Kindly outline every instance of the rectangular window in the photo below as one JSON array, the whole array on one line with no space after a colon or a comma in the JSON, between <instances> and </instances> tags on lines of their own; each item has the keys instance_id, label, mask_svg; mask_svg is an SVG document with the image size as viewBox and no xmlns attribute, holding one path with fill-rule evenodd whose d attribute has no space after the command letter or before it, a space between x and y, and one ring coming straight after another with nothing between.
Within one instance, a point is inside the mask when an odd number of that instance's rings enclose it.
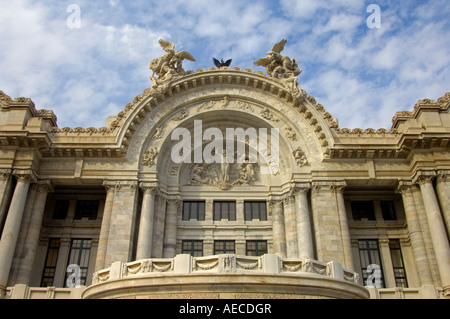
<instances>
[{"instance_id":1,"label":"rectangular window","mask_svg":"<svg viewBox=\"0 0 450 319\"><path fill-rule=\"evenodd\" d=\"M363 284L367 286L367 280L370 275L375 275L374 270L375 269L373 265L380 271L378 275L380 276L380 288L384 288L384 280L380 253L379 251L378 240L359 240L358 243L359 253L362 271ZM368 267L371 266L372 270L369 274Z\"/></svg>"},{"instance_id":2,"label":"rectangular window","mask_svg":"<svg viewBox=\"0 0 450 319\"><path fill-rule=\"evenodd\" d=\"M267 213L266 202L264 201L245 201L244 204L244 219L247 221L254 220L252 219L257 219L262 221L266 221L267 219Z\"/></svg>"},{"instance_id":3,"label":"rectangular window","mask_svg":"<svg viewBox=\"0 0 450 319\"><path fill-rule=\"evenodd\" d=\"M95 220L97 217L99 205L99 201L97 200L78 200L76 204L75 216L74 217L75 220L79 220L83 218L87 218L90 220Z\"/></svg>"},{"instance_id":4,"label":"rectangular window","mask_svg":"<svg viewBox=\"0 0 450 319\"><path fill-rule=\"evenodd\" d=\"M384 220L395 220L397 219L395 209L394 201L381 201L380 203L382 214Z\"/></svg>"},{"instance_id":5,"label":"rectangular window","mask_svg":"<svg viewBox=\"0 0 450 319\"><path fill-rule=\"evenodd\" d=\"M352 215L354 220L368 219L369 220L375 220L375 215L373 202L371 201L352 201L351 204Z\"/></svg>"},{"instance_id":6,"label":"rectangular window","mask_svg":"<svg viewBox=\"0 0 450 319\"><path fill-rule=\"evenodd\" d=\"M401 249L400 242L399 240L389 240L389 245L393 267L395 280L396 284L396 287L400 287L407 288L408 286L402 255Z\"/></svg>"},{"instance_id":7,"label":"rectangular window","mask_svg":"<svg viewBox=\"0 0 450 319\"><path fill-rule=\"evenodd\" d=\"M259 240L254 240L250 241L246 241L246 255L249 256L261 256L265 254L267 254L267 241Z\"/></svg>"},{"instance_id":8,"label":"rectangular window","mask_svg":"<svg viewBox=\"0 0 450 319\"><path fill-rule=\"evenodd\" d=\"M200 240L183 240L182 243L182 253L185 254L189 254L194 257L199 257L203 256L203 242Z\"/></svg>"},{"instance_id":9,"label":"rectangular window","mask_svg":"<svg viewBox=\"0 0 450 319\"><path fill-rule=\"evenodd\" d=\"M227 201L215 201L214 204L213 219L218 221L219 220L226 219L231 221L235 221L236 219L236 204L235 202Z\"/></svg>"},{"instance_id":10,"label":"rectangular window","mask_svg":"<svg viewBox=\"0 0 450 319\"><path fill-rule=\"evenodd\" d=\"M221 254L234 254L235 252L235 242L233 241L226 240L223 240L219 241L215 241L214 244L214 255Z\"/></svg>"},{"instance_id":11,"label":"rectangular window","mask_svg":"<svg viewBox=\"0 0 450 319\"><path fill-rule=\"evenodd\" d=\"M60 244L60 239L50 239L47 252L43 273L41 281L41 287L49 287L53 286L55 273L57 264L57 260L59 252Z\"/></svg>"},{"instance_id":12,"label":"rectangular window","mask_svg":"<svg viewBox=\"0 0 450 319\"><path fill-rule=\"evenodd\" d=\"M56 200L55 203L55 207L54 209L52 218L58 220L62 220L66 219L68 212L70 200Z\"/></svg>"},{"instance_id":13,"label":"rectangular window","mask_svg":"<svg viewBox=\"0 0 450 319\"><path fill-rule=\"evenodd\" d=\"M182 220L189 220L193 219L200 220L205 220L205 202L203 201L184 201L183 204Z\"/></svg>"},{"instance_id":14,"label":"rectangular window","mask_svg":"<svg viewBox=\"0 0 450 319\"><path fill-rule=\"evenodd\" d=\"M87 274L89 263L91 248L91 239L73 239L71 245L69 259L67 266L74 264L80 266L80 281L81 285L86 285ZM70 273L66 273L66 279L64 284L67 288L67 276L71 275Z\"/></svg>"}]
</instances>

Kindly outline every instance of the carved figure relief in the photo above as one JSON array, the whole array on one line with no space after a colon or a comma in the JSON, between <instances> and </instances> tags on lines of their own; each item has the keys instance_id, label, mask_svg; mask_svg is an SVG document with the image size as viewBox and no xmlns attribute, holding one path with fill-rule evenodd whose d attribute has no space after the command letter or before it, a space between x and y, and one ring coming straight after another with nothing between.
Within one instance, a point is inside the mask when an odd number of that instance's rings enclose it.
<instances>
[{"instance_id":1,"label":"carved figure relief","mask_svg":"<svg viewBox=\"0 0 450 319\"><path fill-rule=\"evenodd\" d=\"M157 148L153 147L155 148L151 148L144 154L142 164L145 166L151 167L155 164L155 160L158 154L158 152Z\"/></svg>"},{"instance_id":2,"label":"carved figure relief","mask_svg":"<svg viewBox=\"0 0 450 319\"><path fill-rule=\"evenodd\" d=\"M293 155L297 165L300 167L302 167L308 164L308 163L307 159L304 153L301 149L300 147L293 151Z\"/></svg>"},{"instance_id":3,"label":"carved figure relief","mask_svg":"<svg viewBox=\"0 0 450 319\"><path fill-rule=\"evenodd\" d=\"M228 190L235 186L244 185L252 185L258 181L258 177L259 167L258 163L251 163L247 157L243 163L226 163L226 161L222 161L222 163L210 163L194 164L191 168L188 185L200 185L215 186L223 190Z\"/></svg>"}]
</instances>

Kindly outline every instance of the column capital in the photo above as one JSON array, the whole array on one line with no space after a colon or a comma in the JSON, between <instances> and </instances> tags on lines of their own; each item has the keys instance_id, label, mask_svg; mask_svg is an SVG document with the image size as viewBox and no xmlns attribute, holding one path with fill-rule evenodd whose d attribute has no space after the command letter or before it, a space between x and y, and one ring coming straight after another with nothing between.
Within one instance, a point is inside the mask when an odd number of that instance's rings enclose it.
<instances>
[{"instance_id":1,"label":"column capital","mask_svg":"<svg viewBox=\"0 0 450 319\"><path fill-rule=\"evenodd\" d=\"M167 204L173 205L177 207L178 208L180 208L182 203L182 201L181 197L176 197L178 198L167 198L166 200Z\"/></svg>"},{"instance_id":2,"label":"column capital","mask_svg":"<svg viewBox=\"0 0 450 319\"><path fill-rule=\"evenodd\" d=\"M297 195L304 194L306 195L311 188L311 184L309 183L295 183L292 187L291 189L292 195Z\"/></svg>"},{"instance_id":3,"label":"column capital","mask_svg":"<svg viewBox=\"0 0 450 319\"><path fill-rule=\"evenodd\" d=\"M0 169L0 180L6 181L5 180L9 179L12 174L12 170L10 169Z\"/></svg>"},{"instance_id":4,"label":"column capital","mask_svg":"<svg viewBox=\"0 0 450 319\"><path fill-rule=\"evenodd\" d=\"M53 192L54 190L54 186L51 180L38 180L36 184L37 186L37 192L42 193L46 193Z\"/></svg>"},{"instance_id":5,"label":"column capital","mask_svg":"<svg viewBox=\"0 0 450 319\"><path fill-rule=\"evenodd\" d=\"M32 169L15 169L12 174L16 177L18 182L36 183L37 182L37 178L35 173L34 173Z\"/></svg>"},{"instance_id":6,"label":"column capital","mask_svg":"<svg viewBox=\"0 0 450 319\"><path fill-rule=\"evenodd\" d=\"M114 187L116 191L133 191L137 189L138 183L137 181L125 180L121 180L123 181L116 181Z\"/></svg>"},{"instance_id":7,"label":"column capital","mask_svg":"<svg viewBox=\"0 0 450 319\"><path fill-rule=\"evenodd\" d=\"M140 189L145 193L150 193L148 194L154 195L158 193L158 186L156 183L152 182L140 182L139 185Z\"/></svg>"},{"instance_id":8,"label":"column capital","mask_svg":"<svg viewBox=\"0 0 450 319\"><path fill-rule=\"evenodd\" d=\"M106 192L111 191L112 191L116 189L117 181L109 180L104 180L102 184L105 188L108 191Z\"/></svg>"},{"instance_id":9,"label":"column capital","mask_svg":"<svg viewBox=\"0 0 450 319\"><path fill-rule=\"evenodd\" d=\"M404 194L412 190L416 187L416 184L414 183L410 180L399 180L398 184L395 190L395 192L403 195Z\"/></svg>"},{"instance_id":10,"label":"column capital","mask_svg":"<svg viewBox=\"0 0 450 319\"><path fill-rule=\"evenodd\" d=\"M448 170L444 169L442 170L438 170L437 173L437 181L440 182L449 182L450 180L450 169Z\"/></svg>"},{"instance_id":11,"label":"column capital","mask_svg":"<svg viewBox=\"0 0 450 319\"><path fill-rule=\"evenodd\" d=\"M269 207L273 207L272 208L277 206L282 207L283 202L283 198L274 197L270 197L272 198L269 198L268 203Z\"/></svg>"},{"instance_id":12,"label":"column capital","mask_svg":"<svg viewBox=\"0 0 450 319\"><path fill-rule=\"evenodd\" d=\"M345 188L347 185L346 181L340 180L342 181L314 181L312 184L312 189L317 192L324 190L330 191L343 192Z\"/></svg>"},{"instance_id":13,"label":"column capital","mask_svg":"<svg viewBox=\"0 0 450 319\"><path fill-rule=\"evenodd\" d=\"M426 183L431 183L434 178L436 177L436 173L434 170L432 171L418 170L414 175L412 179L413 182L418 184L420 185Z\"/></svg>"}]
</instances>

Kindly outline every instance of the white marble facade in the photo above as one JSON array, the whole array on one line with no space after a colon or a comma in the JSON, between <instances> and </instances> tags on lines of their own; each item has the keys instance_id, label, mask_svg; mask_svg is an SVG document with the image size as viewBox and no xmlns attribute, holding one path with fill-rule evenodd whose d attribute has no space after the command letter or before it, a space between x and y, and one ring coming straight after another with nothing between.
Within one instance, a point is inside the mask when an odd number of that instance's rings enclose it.
<instances>
[{"instance_id":1,"label":"white marble facade","mask_svg":"<svg viewBox=\"0 0 450 319\"><path fill-rule=\"evenodd\" d=\"M249 256L248 243L258 241L267 257L278 256L289 268L289 260L315 260L316 264L337 263L347 272L359 274L358 285L363 286L362 243L375 240L383 274L383 289L366 288L372 298L387 296L393 288L397 298L410 294L418 298L445 298L450 292L449 204L450 185L447 177L450 170L449 144L450 134L449 93L436 101L427 99L418 101L413 110L395 114L391 129L341 129L336 119L319 103L300 88L294 71L275 73L228 67L182 71L175 65L170 77L155 66L163 61L154 60L153 86L139 95L118 114L108 118L106 126L101 128L59 128L52 110L37 110L29 98L11 98L0 91L0 219L2 230L0 245L0 289L3 297L21 296L25 298L42 285L43 271L47 270L55 288L40 295L54 296L55 290L64 287L67 263L76 239L89 240L84 287L95 286L100 275L117 263L129 265L136 260L178 260L187 253L184 246L199 241L202 257L219 255L215 242L233 242L231 255ZM212 139L195 142L199 122L201 133L221 131L225 138L227 129L274 129L279 132L279 158L272 157L272 139L262 147L246 140L247 149L256 149L257 161L233 159L232 163L205 163L201 155ZM172 152L180 140L173 140L172 133L178 128L185 128L191 135L192 162L175 163ZM185 218L183 208L186 202L202 202L205 214L200 218ZM265 203L266 217L249 219L244 216L248 202ZM77 216L79 200L96 201L94 217ZM353 202L373 203L373 216L357 218ZM232 202L234 215L217 218L215 212L216 202ZM399 287L397 254L400 250L406 286ZM50 265L49 248L53 238L58 242L54 263ZM65 216L55 219L55 206L66 202ZM386 202L393 207L395 218L388 218L384 215ZM71 298L83 298L81 293L72 293ZM202 162L194 163L195 156L200 156Z\"/></svg>"}]
</instances>

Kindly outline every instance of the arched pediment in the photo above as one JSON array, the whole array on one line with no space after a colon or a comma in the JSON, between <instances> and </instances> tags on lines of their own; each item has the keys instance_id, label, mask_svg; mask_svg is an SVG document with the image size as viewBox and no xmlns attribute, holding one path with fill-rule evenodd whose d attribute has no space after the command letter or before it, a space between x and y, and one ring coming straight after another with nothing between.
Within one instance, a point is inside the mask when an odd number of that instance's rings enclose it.
<instances>
[{"instance_id":1,"label":"arched pediment","mask_svg":"<svg viewBox=\"0 0 450 319\"><path fill-rule=\"evenodd\" d=\"M161 146L156 140L165 141L171 131L186 120L198 119L206 120L218 112L226 118L229 111L239 114L234 117L233 123L243 120L242 125L249 120L256 125L278 128L281 136L290 145L289 154L293 154L294 150L301 150L312 161L320 161L328 156L329 148L334 142L332 131L334 120L326 113L321 105L316 103L315 99L307 96L300 98L294 97L282 83L276 79L268 77L262 72L254 72L248 69L243 71L239 68L211 68L207 70L202 69L175 80L166 88L164 94L156 90L149 89L135 99L134 103L128 105L116 121L117 135L117 143L127 149L127 157L129 161L139 161L152 146L159 150Z\"/></svg>"}]
</instances>

